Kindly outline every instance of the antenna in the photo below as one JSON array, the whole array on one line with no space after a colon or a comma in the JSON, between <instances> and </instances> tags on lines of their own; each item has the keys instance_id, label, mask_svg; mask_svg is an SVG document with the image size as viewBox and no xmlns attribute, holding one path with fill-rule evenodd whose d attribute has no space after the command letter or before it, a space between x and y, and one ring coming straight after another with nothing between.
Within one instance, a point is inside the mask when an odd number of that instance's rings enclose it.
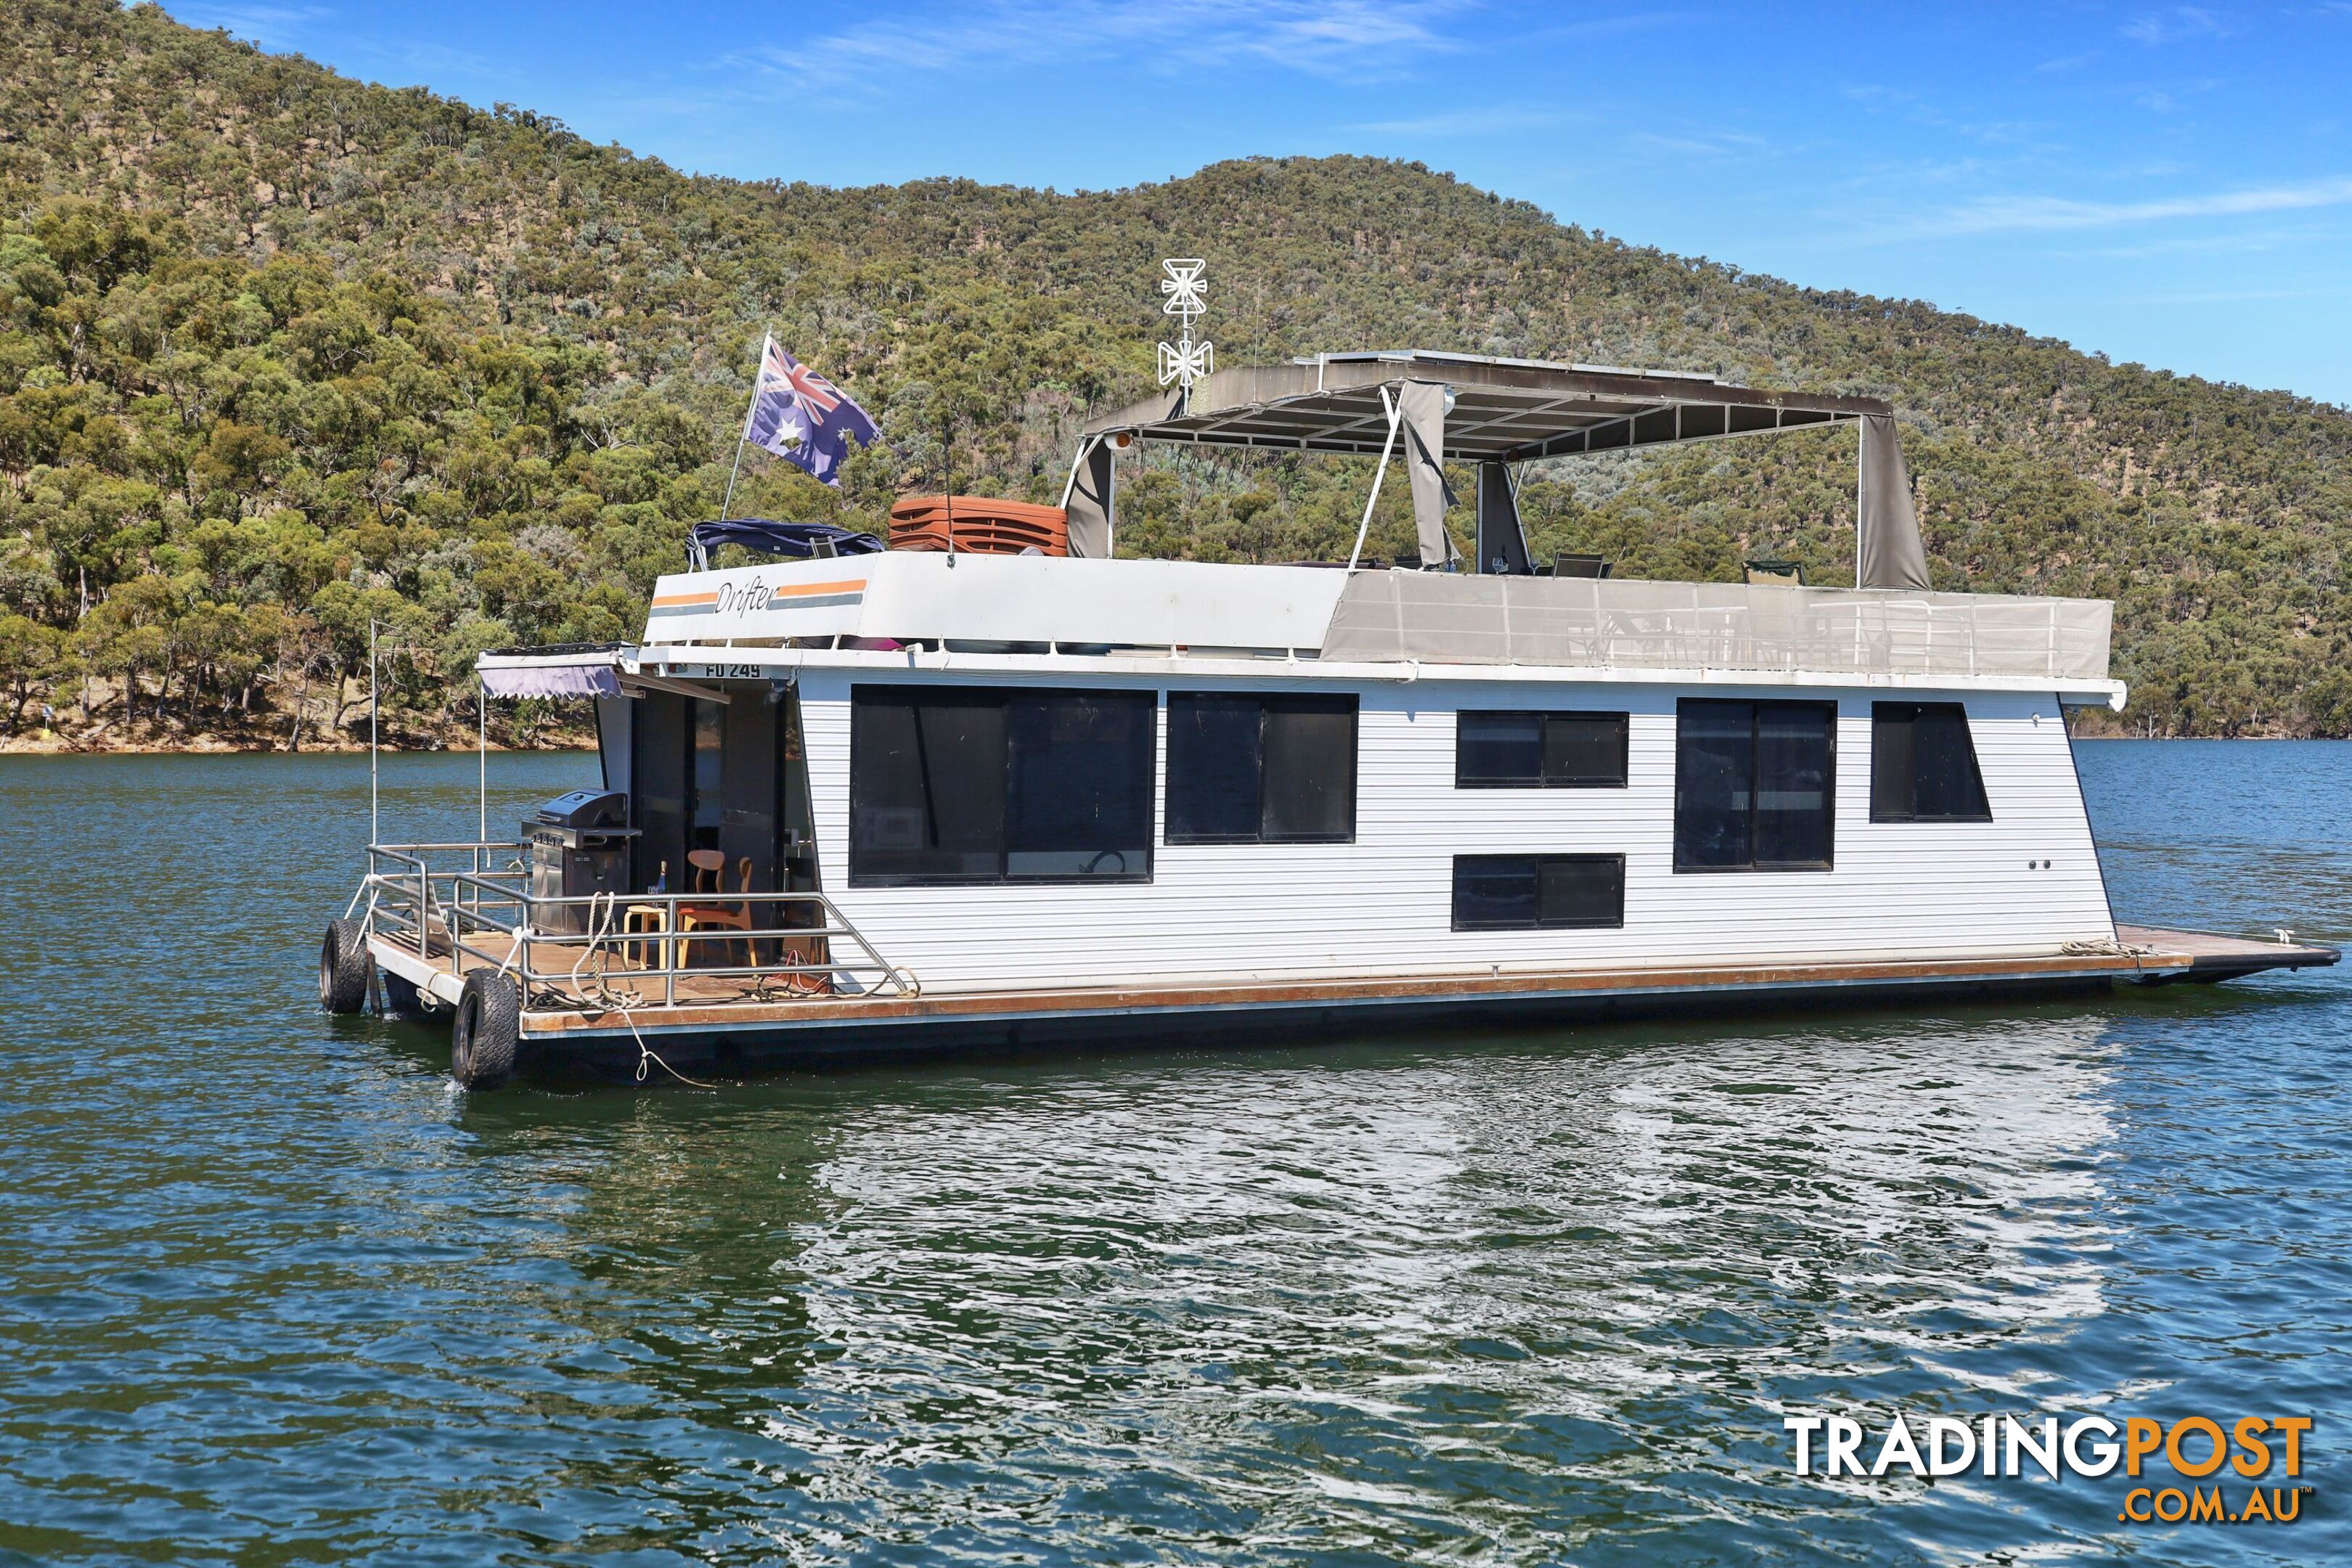
<instances>
[{"instance_id":1,"label":"antenna","mask_svg":"<svg viewBox=\"0 0 2352 1568\"><path fill-rule=\"evenodd\" d=\"M1162 313L1179 317L1181 327L1178 343L1158 343L1159 384L1177 384L1186 403L1194 382L1214 373L1213 344L1204 340L1196 343L1192 335L1193 320L1205 313L1205 261L1201 258L1173 258L1162 260L1164 276L1159 288L1166 297Z\"/></svg>"},{"instance_id":2,"label":"antenna","mask_svg":"<svg viewBox=\"0 0 2352 1568\"><path fill-rule=\"evenodd\" d=\"M378 721L379 704L377 662L377 621L372 616L369 622L369 735L371 800L371 847L380 843L380 796L378 762Z\"/></svg>"}]
</instances>

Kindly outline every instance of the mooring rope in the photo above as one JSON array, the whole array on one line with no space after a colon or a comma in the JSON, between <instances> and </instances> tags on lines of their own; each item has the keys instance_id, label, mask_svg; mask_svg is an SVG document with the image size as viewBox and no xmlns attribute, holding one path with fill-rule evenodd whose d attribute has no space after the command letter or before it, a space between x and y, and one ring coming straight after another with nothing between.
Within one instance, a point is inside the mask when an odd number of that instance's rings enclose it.
<instances>
[{"instance_id":1,"label":"mooring rope","mask_svg":"<svg viewBox=\"0 0 2352 1568\"><path fill-rule=\"evenodd\" d=\"M581 973L612 933L612 918L617 907L618 891L592 895L590 939L570 973L573 990L584 998L621 1014L640 1050L635 1079L641 1084L646 1080L648 1063L656 1064L681 1084L714 1090L721 1086L697 1080L682 1074L646 1045L631 1012L630 1000L642 1005L642 994L632 990L626 993L628 1000L611 984L605 965L600 961L591 972L593 985L583 983Z\"/></svg>"},{"instance_id":2,"label":"mooring rope","mask_svg":"<svg viewBox=\"0 0 2352 1568\"><path fill-rule=\"evenodd\" d=\"M2113 956L2143 957L2155 956L2154 947L2124 943L2116 940L2102 938L2070 941L2062 945L2062 953L2066 956Z\"/></svg>"},{"instance_id":3,"label":"mooring rope","mask_svg":"<svg viewBox=\"0 0 2352 1568\"><path fill-rule=\"evenodd\" d=\"M2061 952L2066 956L2111 956L2128 957L2133 963L2136 983L2143 983L2145 974L2144 959L2155 956L2156 951L2153 947L2126 943L2112 938L2073 940L2062 945Z\"/></svg>"}]
</instances>

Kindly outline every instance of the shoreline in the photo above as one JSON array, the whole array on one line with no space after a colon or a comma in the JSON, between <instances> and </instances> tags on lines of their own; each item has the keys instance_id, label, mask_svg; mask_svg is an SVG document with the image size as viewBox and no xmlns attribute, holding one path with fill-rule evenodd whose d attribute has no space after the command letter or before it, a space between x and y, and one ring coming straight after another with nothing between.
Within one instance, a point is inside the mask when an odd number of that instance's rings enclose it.
<instances>
[{"instance_id":1,"label":"shoreline","mask_svg":"<svg viewBox=\"0 0 2352 1568\"><path fill-rule=\"evenodd\" d=\"M0 737L0 756L39 756L278 754L365 754L371 749L365 737L307 738L299 748L289 749L281 736L201 731L192 735L138 733L122 737L38 728ZM482 749L494 753L594 750L598 742L593 726L585 729L551 728L541 737L524 743L510 738L493 738ZM420 734L411 731L382 736L378 749L385 752L428 754L476 752L477 737L469 729L462 734Z\"/></svg>"},{"instance_id":2,"label":"shoreline","mask_svg":"<svg viewBox=\"0 0 2352 1568\"><path fill-rule=\"evenodd\" d=\"M186 737L159 737L150 734L126 738L76 736L57 730L37 730L0 737L0 756L40 756L280 754L364 754L371 749L364 739L305 743L290 752L281 738L204 731ZM2273 733L2244 735L2148 735L2103 729L2073 734L2075 742L2236 741L2271 742L2341 742L2352 737L2295 735ZM557 730L529 742L493 739L483 750L499 754L595 750L598 737L592 729ZM463 735L419 737L412 732L383 737L378 749L383 752L425 754L472 752L478 748L473 732Z\"/></svg>"}]
</instances>

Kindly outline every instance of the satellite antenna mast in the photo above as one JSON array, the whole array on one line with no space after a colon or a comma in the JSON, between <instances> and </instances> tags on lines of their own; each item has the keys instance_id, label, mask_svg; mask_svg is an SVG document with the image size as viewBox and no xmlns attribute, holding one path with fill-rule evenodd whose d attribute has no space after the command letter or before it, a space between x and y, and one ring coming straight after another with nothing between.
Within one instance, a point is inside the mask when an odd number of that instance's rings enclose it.
<instances>
[{"instance_id":1,"label":"satellite antenna mast","mask_svg":"<svg viewBox=\"0 0 2352 1568\"><path fill-rule=\"evenodd\" d=\"M1213 344L1205 340L1196 343L1192 336L1193 320L1205 313L1203 269L1206 262L1201 258L1170 258L1161 262L1165 275L1159 286L1164 296L1163 313L1180 318L1180 336L1177 343L1158 343L1159 384L1175 384L1180 387L1179 410L1189 405L1190 392L1195 382L1213 373Z\"/></svg>"}]
</instances>

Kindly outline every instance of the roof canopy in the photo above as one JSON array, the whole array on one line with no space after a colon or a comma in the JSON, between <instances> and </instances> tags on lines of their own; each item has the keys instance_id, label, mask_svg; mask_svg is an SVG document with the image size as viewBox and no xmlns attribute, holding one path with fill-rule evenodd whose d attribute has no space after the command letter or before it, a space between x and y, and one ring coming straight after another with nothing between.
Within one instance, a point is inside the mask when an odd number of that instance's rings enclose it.
<instances>
[{"instance_id":1,"label":"roof canopy","mask_svg":"<svg viewBox=\"0 0 2352 1568\"><path fill-rule=\"evenodd\" d=\"M790 559L806 559L823 553L847 555L880 552L884 542L871 534L821 522L772 521L761 519L729 519L699 522L689 528L686 548L689 561L698 570L707 569L710 551L730 543Z\"/></svg>"},{"instance_id":2,"label":"roof canopy","mask_svg":"<svg viewBox=\"0 0 2352 1568\"><path fill-rule=\"evenodd\" d=\"M1412 488L1420 562L1424 568L1525 576L1535 570L1517 509L1513 465L1529 460L1849 423L1862 427L1856 579L1864 587L1926 590L1929 578L1890 405L1872 397L1743 389L1696 373L1626 369L1411 350L1325 354L1281 365L1221 370L1180 391L1135 404L1087 426L1064 495L1071 554L1090 557L1112 555L1116 449L1139 440L1234 448L1376 455L1381 458L1349 564L1358 562L1391 454L1402 457ZM1475 548L1463 557L1444 522L1455 497L1444 469L1449 459L1476 466Z\"/></svg>"},{"instance_id":3,"label":"roof canopy","mask_svg":"<svg viewBox=\"0 0 2352 1568\"><path fill-rule=\"evenodd\" d=\"M1139 439L1203 445L1379 455L1390 427L1380 390L1409 380L1444 383L1454 395L1444 416L1444 457L1462 460L1510 462L1847 422L1893 412L1877 398L1762 391L1729 385L1701 374L1504 359L1420 350L1327 354L1282 365L1223 369L1195 384L1188 400L1176 394L1148 398L1089 425L1088 435L1130 432Z\"/></svg>"}]
</instances>

